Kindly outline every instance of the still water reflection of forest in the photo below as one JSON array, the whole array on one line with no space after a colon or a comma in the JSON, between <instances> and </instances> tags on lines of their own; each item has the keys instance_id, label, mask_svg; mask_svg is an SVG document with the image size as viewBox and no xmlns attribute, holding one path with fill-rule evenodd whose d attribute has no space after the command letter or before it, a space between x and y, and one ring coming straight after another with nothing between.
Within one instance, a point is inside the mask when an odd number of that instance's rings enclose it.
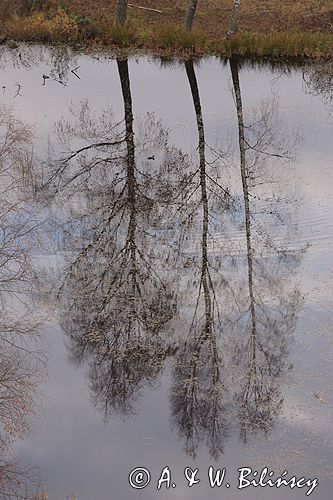
<instances>
[{"instance_id":1,"label":"still water reflection of forest","mask_svg":"<svg viewBox=\"0 0 333 500\"><path fill-rule=\"evenodd\" d=\"M238 467L247 465L258 471L267 466L278 475L285 471L321 481L313 496L326 500L332 481L332 348L331 315L333 222L332 169L332 64L322 63L293 67L282 64L257 65L238 60L166 61L76 55L69 50L24 46L1 54L2 90L0 109L0 294L1 300L0 367L0 496L60 499L76 495L79 500L128 499L139 493L129 487L127 474L136 466L148 467L156 479L167 463L179 480L176 489L156 492L154 485L142 491L142 497L220 498L222 494L203 483L189 490L182 476L185 465L207 471L209 465L226 467L234 483ZM305 491L247 490L248 498L301 498ZM227 493L230 500L241 495L234 484Z\"/></svg>"}]
</instances>

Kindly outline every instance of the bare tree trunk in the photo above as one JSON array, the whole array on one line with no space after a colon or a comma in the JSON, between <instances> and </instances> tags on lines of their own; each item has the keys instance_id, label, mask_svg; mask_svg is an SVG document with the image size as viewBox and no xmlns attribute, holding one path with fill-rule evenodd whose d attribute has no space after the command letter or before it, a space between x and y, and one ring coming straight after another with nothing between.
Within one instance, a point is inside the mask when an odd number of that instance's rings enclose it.
<instances>
[{"instance_id":1,"label":"bare tree trunk","mask_svg":"<svg viewBox=\"0 0 333 500\"><path fill-rule=\"evenodd\" d=\"M118 25L123 26L125 23L127 18L128 0L117 0L116 9L115 24Z\"/></svg>"},{"instance_id":2,"label":"bare tree trunk","mask_svg":"<svg viewBox=\"0 0 333 500\"><path fill-rule=\"evenodd\" d=\"M190 86L196 115L197 126L199 142L200 179L201 193L201 199L203 211L202 245L202 266L201 279L205 301L205 313L206 319L205 330L207 338L211 335L213 314L212 311L212 292L209 285L208 253L209 210L206 177L205 135L201 104L198 85L193 64L193 60L186 60L185 65L186 71Z\"/></svg>"},{"instance_id":3,"label":"bare tree trunk","mask_svg":"<svg viewBox=\"0 0 333 500\"><path fill-rule=\"evenodd\" d=\"M129 298L132 302L132 318L130 317L130 321L134 321L136 314L136 307L137 277L138 273L137 264L136 227L137 226L136 215L136 203L137 199L135 171L135 150L133 126L134 119L133 116L132 97L131 93L129 72L127 59L123 60L117 59L117 62L121 85L124 105L126 133L125 139L127 147L127 183L129 214L129 221L127 238L129 242L131 263L131 270L132 294Z\"/></svg>"},{"instance_id":4,"label":"bare tree trunk","mask_svg":"<svg viewBox=\"0 0 333 500\"><path fill-rule=\"evenodd\" d=\"M235 35L237 33L238 27L238 16L240 5L240 0L233 0L232 14L231 15L229 29L227 35L227 37L231 37Z\"/></svg>"},{"instance_id":5,"label":"bare tree trunk","mask_svg":"<svg viewBox=\"0 0 333 500\"><path fill-rule=\"evenodd\" d=\"M256 335L256 318L254 294L253 279L253 251L251 239L251 219L250 200L246 162L246 146L245 131L242 100L239 76L238 60L235 58L230 58L230 65L234 90L237 112L238 123L239 141L240 163L241 176L243 193L245 216L246 239L247 245L248 278L249 293L250 299L250 307L252 322L252 334L254 338Z\"/></svg>"},{"instance_id":6,"label":"bare tree trunk","mask_svg":"<svg viewBox=\"0 0 333 500\"><path fill-rule=\"evenodd\" d=\"M198 0L190 0L186 22L186 29L189 31L191 31L193 23L194 18L196 11Z\"/></svg>"},{"instance_id":7,"label":"bare tree trunk","mask_svg":"<svg viewBox=\"0 0 333 500\"><path fill-rule=\"evenodd\" d=\"M244 204L247 254L248 280L248 287L250 303L251 327L251 340L250 344L251 348L250 365L247 376L247 383L245 393L246 395L244 405L249 404L247 400L249 391L252 386L256 388L258 384L257 361L257 327L256 306L254 294L253 250L251 236L251 218L250 199L247 172L246 163L246 144L244 120L243 106L239 76L239 67L237 58L230 58L230 64L237 111L239 141L240 163L241 178L242 182ZM245 443L247 439L247 425L241 427L241 435ZM255 400L257 404L256 396Z\"/></svg>"},{"instance_id":8,"label":"bare tree trunk","mask_svg":"<svg viewBox=\"0 0 333 500\"><path fill-rule=\"evenodd\" d=\"M253 272L253 251L251 237L251 218L250 199L247 172L246 163L246 146L245 131L242 100L239 76L238 60L231 57L230 62L237 112L239 139L240 163L241 176L243 192L245 220L247 251L248 277L248 284L250 303L251 320L252 324L253 363L255 366L257 328L256 323L256 314L254 293Z\"/></svg>"}]
</instances>

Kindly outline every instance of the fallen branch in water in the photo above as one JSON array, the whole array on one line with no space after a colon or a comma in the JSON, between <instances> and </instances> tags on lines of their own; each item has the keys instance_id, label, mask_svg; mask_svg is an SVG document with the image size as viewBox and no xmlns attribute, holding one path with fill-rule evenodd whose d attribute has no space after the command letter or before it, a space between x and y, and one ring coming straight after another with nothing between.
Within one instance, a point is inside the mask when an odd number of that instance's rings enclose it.
<instances>
[{"instance_id":1,"label":"fallen branch in water","mask_svg":"<svg viewBox=\"0 0 333 500\"><path fill-rule=\"evenodd\" d=\"M147 7L145 7L129 3L128 2L128 6L134 8L143 9L141 10L146 10L154 12L161 14L163 14L163 12L159 10Z\"/></svg>"}]
</instances>

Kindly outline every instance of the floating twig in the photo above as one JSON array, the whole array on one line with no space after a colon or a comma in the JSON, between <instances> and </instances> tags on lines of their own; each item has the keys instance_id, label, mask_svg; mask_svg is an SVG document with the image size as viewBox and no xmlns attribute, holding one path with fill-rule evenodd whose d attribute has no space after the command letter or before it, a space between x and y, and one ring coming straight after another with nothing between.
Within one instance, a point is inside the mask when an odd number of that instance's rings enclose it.
<instances>
[{"instance_id":1,"label":"floating twig","mask_svg":"<svg viewBox=\"0 0 333 500\"><path fill-rule=\"evenodd\" d=\"M67 87L67 84L63 82L63 81L59 79L59 80L54 78L54 82L55 81L64 86Z\"/></svg>"},{"instance_id":2,"label":"floating twig","mask_svg":"<svg viewBox=\"0 0 333 500\"><path fill-rule=\"evenodd\" d=\"M15 95L14 94L14 98L18 96L22 96L22 94L20 93L22 86L18 83L17 83L13 86L17 86L17 91Z\"/></svg>"},{"instance_id":3,"label":"floating twig","mask_svg":"<svg viewBox=\"0 0 333 500\"><path fill-rule=\"evenodd\" d=\"M314 396L321 402L319 403L323 404L327 402L322 398L320 394L316 393L314 393Z\"/></svg>"},{"instance_id":4,"label":"floating twig","mask_svg":"<svg viewBox=\"0 0 333 500\"><path fill-rule=\"evenodd\" d=\"M71 70L72 73L80 80L81 80L80 76L75 72L81 67L79 66Z\"/></svg>"},{"instance_id":5,"label":"floating twig","mask_svg":"<svg viewBox=\"0 0 333 500\"><path fill-rule=\"evenodd\" d=\"M44 74L43 75L43 84L42 85L44 86L46 82L46 80L50 78L50 77Z\"/></svg>"}]
</instances>

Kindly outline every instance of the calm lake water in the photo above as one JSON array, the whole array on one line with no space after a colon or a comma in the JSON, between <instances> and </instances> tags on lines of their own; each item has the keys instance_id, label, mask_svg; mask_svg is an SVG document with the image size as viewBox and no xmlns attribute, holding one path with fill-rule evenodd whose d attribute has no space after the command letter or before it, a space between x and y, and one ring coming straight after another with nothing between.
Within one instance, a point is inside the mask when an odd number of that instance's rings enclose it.
<instances>
[{"instance_id":1,"label":"calm lake water","mask_svg":"<svg viewBox=\"0 0 333 500\"><path fill-rule=\"evenodd\" d=\"M238 491L238 468L247 466L260 473L265 466L278 477L286 470L289 477L320 480L311 497L328 500L333 484L332 298L333 202L333 122L331 64L292 66L218 60L171 62L145 57L118 60L104 55L76 55L67 50L23 46L14 51L1 53L1 113L25 124L33 134L22 144L22 135L15 138L19 151L5 171L3 184L10 187L11 169L16 169L16 199L24 194L21 209L1 209L2 226L18 226L17 218L32 221L33 244L26 245L26 230L13 237L20 252L23 247L38 275L34 300L48 316L39 329L47 367L29 433L14 440L15 455L33 468L50 500L60 500L75 495L78 500L176 499L303 498L310 487L294 488L249 487ZM127 477L136 466L151 471L151 483L143 490L131 488ZM227 469L225 483L219 488L209 487L208 466ZM176 487L156 487L162 469L169 466ZM199 468L200 483L188 488L184 467ZM0 381L1 406L6 402ZM13 412L11 426L15 427L18 416ZM29 286L19 292L29 297ZM24 270L19 278L27 283Z\"/></svg>"}]
</instances>

